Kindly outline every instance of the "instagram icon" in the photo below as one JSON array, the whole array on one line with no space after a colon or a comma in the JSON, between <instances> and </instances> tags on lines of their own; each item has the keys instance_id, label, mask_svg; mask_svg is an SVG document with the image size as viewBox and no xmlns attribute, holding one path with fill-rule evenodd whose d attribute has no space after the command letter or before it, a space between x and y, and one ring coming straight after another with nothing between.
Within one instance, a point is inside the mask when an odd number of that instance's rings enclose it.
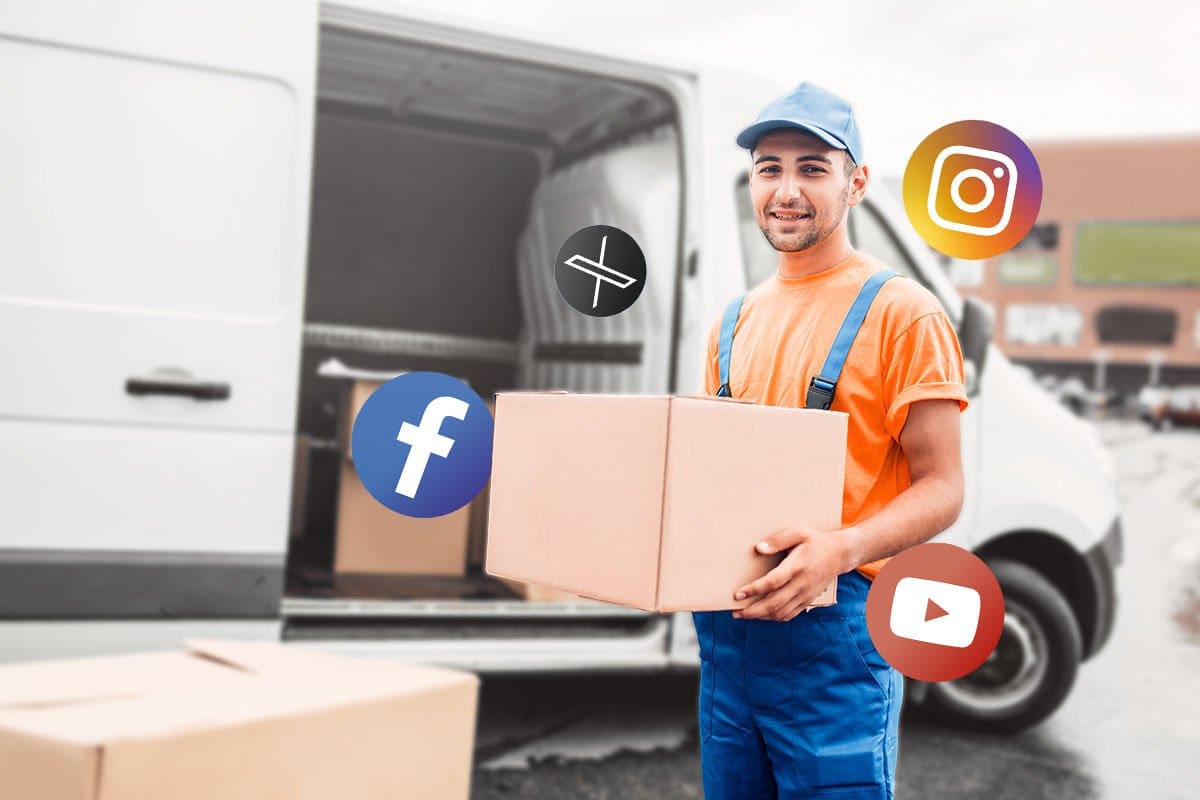
<instances>
[{"instance_id":1,"label":"instagram icon","mask_svg":"<svg viewBox=\"0 0 1200 800\"><path fill-rule=\"evenodd\" d=\"M1009 250L1027 234L1037 218L1042 196L1041 177L1037 162L1027 145L1007 128L986 121L965 120L942 127L924 139L909 160L903 179L903 194L906 211L916 230L931 247L953 258L986 259Z\"/></svg>"}]
</instances>

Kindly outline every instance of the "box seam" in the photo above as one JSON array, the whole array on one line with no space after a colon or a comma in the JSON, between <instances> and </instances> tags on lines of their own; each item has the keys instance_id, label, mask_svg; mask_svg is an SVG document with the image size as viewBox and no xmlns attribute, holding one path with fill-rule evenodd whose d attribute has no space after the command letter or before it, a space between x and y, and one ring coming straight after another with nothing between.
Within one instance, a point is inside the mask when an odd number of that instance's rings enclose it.
<instances>
[{"instance_id":1,"label":"box seam","mask_svg":"<svg viewBox=\"0 0 1200 800\"><path fill-rule=\"evenodd\" d=\"M661 604L663 569L663 554L666 535L666 512L667 486L669 479L669 463L672 431L671 420L674 402L674 398L667 398L667 414L665 424L662 482L660 500L660 513L655 574L654 611L659 611Z\"/></svg>"},{"instance_id":2,"label":"box seam","mask_svg":"<svg viewBox=\"0 0 1200 800\"><path fill-rule=\"evenodd\" d=\"M95 800L104 800L106 794L103 780L104 774L104 767L107 753L104 744L96 745L94 750L95 758L93 777L93 790L91 796Z\"/></svg>"}]
</instances>

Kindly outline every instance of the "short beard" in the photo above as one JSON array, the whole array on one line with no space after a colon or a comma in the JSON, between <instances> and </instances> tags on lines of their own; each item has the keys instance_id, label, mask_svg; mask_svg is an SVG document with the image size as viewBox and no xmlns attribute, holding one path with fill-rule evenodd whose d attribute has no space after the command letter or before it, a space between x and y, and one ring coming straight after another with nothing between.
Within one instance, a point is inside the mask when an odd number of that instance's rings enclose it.
<instances>
[{"instance_id":1,"label":"short beard","mask_svg":"<svg viewBox=\"0 0 1200 800\"><path fill-rule=\"evenodd\" d=\"M841 223L848 209L847 203L850 186L847 180L839 199L835 218L823 225L820 217L814 208L814 222L817 226L797 241L790 240L780 241L771 233L769 219L760 225L760 229L767 240L776 251L785 252L799 252L809 249L823 241L836 230Z\"/></svg>"}]
</instances>

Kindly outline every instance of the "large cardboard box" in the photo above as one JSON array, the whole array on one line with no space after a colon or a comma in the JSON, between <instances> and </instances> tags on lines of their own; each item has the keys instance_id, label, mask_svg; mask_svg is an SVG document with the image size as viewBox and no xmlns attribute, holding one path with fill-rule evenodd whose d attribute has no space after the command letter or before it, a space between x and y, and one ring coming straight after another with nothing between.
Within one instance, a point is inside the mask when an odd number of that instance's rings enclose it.
<instances>
[{"instance_id":1,"label":"large cardboard box","mask_svg":"<svg viewBox=\"0 0 1200 800\"><path fill-rule=\"evenodd\" d=\"M355 417L371 393L382 384L377 381L354 380L350 385L342 425L345 458L340 474L334 560L334 571L339 574L415 574L460 576L465 575L470 504L441 517L417 518L403 515L389 509L374 499L359 480L351 458L350 435Z\"/></svg>"},{"instance_id":2,"label":"large cardboard box","mask_svg":"<svg viewBox=\"0 0 1200 800\"><path fill-rule=\"evenodd\" d=\"M437 798L467 800L470 787L479 679L469 673L382 660L342 658L267 642L190 642L184 652L165 652L0 666L0 797L24 800L288 800L339 798Z\"/></svg>"},{"instance_id":3,"label":"large cardboard box","mask_svg":"<svg viewBox=\"0 0 1200 800\"><path fill-rule=\"evenodd\" d=\"M800 524L830 530L841 527L847 422L845 413L766 406L723 398L517 392L498 394L486 562L486 572L649 611L716 610L744 607L751 601L733 601L735 589L764 574L784 557L754 553L754 544L775 530ZM828 605L836 601L836 579L813 604Z\"/></svg>"}]
</instances>

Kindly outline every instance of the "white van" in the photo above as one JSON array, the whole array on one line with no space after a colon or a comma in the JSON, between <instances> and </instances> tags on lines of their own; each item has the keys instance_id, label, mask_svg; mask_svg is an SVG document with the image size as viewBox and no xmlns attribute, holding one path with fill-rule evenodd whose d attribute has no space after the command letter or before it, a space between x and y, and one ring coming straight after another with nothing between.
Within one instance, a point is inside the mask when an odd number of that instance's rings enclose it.
<instances>
[{"instance_id":1,"label":"white van","mask_svg":"<svg viewBox=\"0 0 1200 800\"><path fill-rule=\"evenodd\" d=\"M690 615L652 615L597 603L540 604L516 601L485 574L469 575L458 593L345 596L328 580L333 484L321 484L321 459L338 459L334 385L316 372L330 358L367 370L434 369L468 377L476 388L559 387L581 392L692 393L700 386L705 336L729 299L774 272L774 257L751 219L745 187L746 154L732 143L736 132L767 101L788 89L709 69L626 60L390 13L385 6L244 0L185 4L61 1L0 6L0 220L0 367L0 659L27 659L163 647L189 636L272 637L348 653L383 654L485 671L695 669L696 651ZM971 406L962 419L968 495L959 521L941 536L985 557L1002 581L1009 606L1003 639L990 662L966 679L910 690L953 718L997 729L1021 728L1053 712L1072 685L1078 663L1101 649L1112 627L1121 536L1111 465L1094 432L1050 399L991 346L990 322L978 305L962 302L878 181L851 216L853 241L936 292L957 324L970 367ZM548 266L568 233L598 222L630 231L648 256L648 286L632 309L612 319L584 318L559 301ZM314 440L306 514L289 537L294 441L299 431Z\"/></svg>"}]
</instances>

